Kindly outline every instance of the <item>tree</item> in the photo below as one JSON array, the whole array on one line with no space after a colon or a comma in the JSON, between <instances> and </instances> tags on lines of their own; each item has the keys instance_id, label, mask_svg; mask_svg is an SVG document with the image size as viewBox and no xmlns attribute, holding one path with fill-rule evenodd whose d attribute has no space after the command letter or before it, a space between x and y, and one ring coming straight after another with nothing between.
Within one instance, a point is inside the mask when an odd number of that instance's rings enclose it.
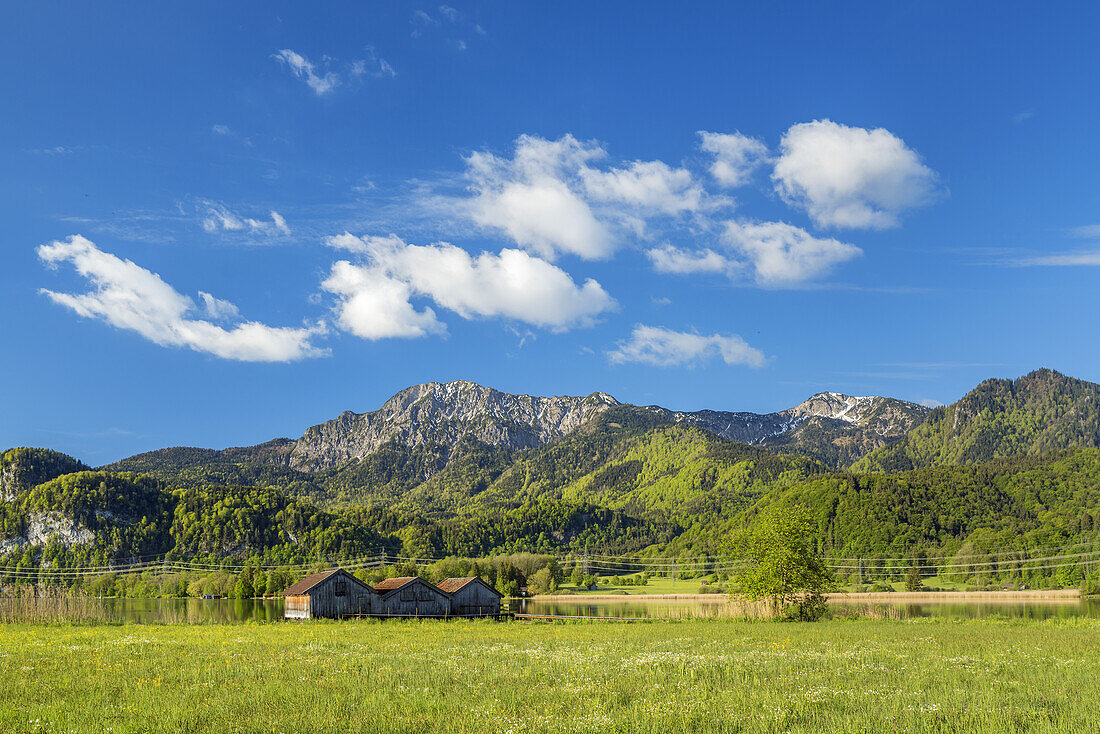
<instances>
[{"instance_id":1,"label":"tree","mask_svg":"<svg viewBox=\"0 0 1100 734\"><path fill-rule=\"evenodd\" d=\"M914 565L908 570L905 581L905 587L906 591L913 592L924 589L919 568Z\"/></svg>"},{"instance_id":2,"label":"tree","mask_svg":"<svg viewBox=\"0 0 1100 734\"><path fill-rule=\"evenodd\" d=\"M767 600L775 614L801 620L816 620L823 616L826 605L825 593L836 586L835 579L818 552L811 536L812 529L808 510L800 505L792 508L781 507L758 516L751 526L734 539L734 546L745 563L734 576L742 595L751 600Z\"/></svg>"},{"instance_id":3,"label":"tree","mask_svg":"<svg viewBox=\"0 0 1100 734\"><path fill-rule=\"evenodd\" d=\"M239 599L246 599L251 598L256 594L252 582L252 576L251 569L246 567L237 580L234 590L235 597Z\"/></svg>"},{"instance_id":4,"label":"tree","mask_svg":"<svg viewBox=\"0 0 1100 734\"><path fill-rule=\"evenodd\" d=\"M574 568L571 575L570 580L573 585L577 587L581 586L584 580L584 573L581 566L577 564Z\"/></svg>"},{"instance_id":5,"label":"tree","mask_svg":"<svg viewBox=\"0 0 1100 734\"><path fill-rule=\"evenodd\" d=\"M529 591L535 594L539 594L552 592L557 589L557 583L550 567L544 567L532 575L529 579Z\"/></svg>"}]
</instances>

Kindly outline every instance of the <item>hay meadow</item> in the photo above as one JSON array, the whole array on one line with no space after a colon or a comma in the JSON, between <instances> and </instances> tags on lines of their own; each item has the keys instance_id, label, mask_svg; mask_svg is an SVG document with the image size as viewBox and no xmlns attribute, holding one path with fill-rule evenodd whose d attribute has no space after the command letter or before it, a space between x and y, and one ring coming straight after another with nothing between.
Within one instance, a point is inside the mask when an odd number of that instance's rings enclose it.
<instances>
[{"instance_id":1,"label":"hay meadow","mask_svg":"<svg viewBox=\"0 0 1100 734\"><path fill-rule=\"evenodd\" d=\"M137 732L160 731L274 732L858 732L878 729L909 732L1080 732L1100 730L1100 711L1094 695L1100 681L1100 623L1086 618L1039 621L981 620L832 620L811 624L723 619L637 622L528 623L407 621L369 621L210 625L0 624L0 732Z\"/></svg>"}]
</instances>

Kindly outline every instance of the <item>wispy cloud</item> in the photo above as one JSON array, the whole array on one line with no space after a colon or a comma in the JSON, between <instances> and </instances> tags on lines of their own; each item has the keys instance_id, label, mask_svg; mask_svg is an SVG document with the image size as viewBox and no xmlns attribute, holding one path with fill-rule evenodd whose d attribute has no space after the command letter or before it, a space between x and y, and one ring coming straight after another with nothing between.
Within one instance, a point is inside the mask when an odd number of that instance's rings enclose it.
<instances>
[{"instance_id":1,"label":"wispy cloud","mask_svg":"<svg viewBox=\"0 0 1100 734\"><path fill-rule=\"evenodd\" d=\"M1086 266L1100 266L1100 250L1082 250L1084 251L1067 252L1018 258L1010 260L1006 264L1019 267L1063 267Z\"/></svg>"},{"instance_id":2,"label":"wispy cloud","mask_svg":"<svg viewBox=\"0 0 1100 734\"><path fill-rule=\"evenodd\" d=\"M202 229L208 233L225 232L245 234L276 235L283 236L290 235L291 231L285 219L278 211L270 210L266 219L259 219L238 215L223 204L207 200L200 200L199 206Z\"/></svg>"},{"instance_id":3,"label":"wispy cloud","mask_svg":"<svg viewBox=\"0 0 1100 734\"><path fill-rule=\"evenodd\" d=\"M326 56L316 63L299 53L290 49L283 49L273 54L274 58L286 66L294 77L304 82L319 96L328 95L338 87L350 81L359 80L369 77L380 78L391 78L396 76L396 69L385 59L380 57L373 46L366 46L364 50L365 56L343 63L331 57Z\"/></svg>"},{"instance_id":4,"label":"wispy cloud","mask_svg":"<svg viewBox=\"0 0 1100 734\"><path fill-rule=\"evenodd\" d=\"M638 324L634 328L629 339L619 342L615 348L606 354L612 364L639 363L662 367L693 365L719 359L728 365L761 367L768 361L763 352L750 346L740 336L733 334L721 334L703 335L691 332L681 332L661 327Z\"/></svg>"},{"instance_id":5,"label":"wispy cloud","mask_svg":"<svg viewBox=\"0 0 1100 734\"><path fill-rule=\"evenodd\" d=\"M422 38L430 33L438 37L446 38L447 45L459 51L465 51L468 47L468 35L472 34L484 37L487 33L482 26L469 20L468 16L452 6L442 4L433 10L415 9L410 18L411 30L410 35L414 38Z\"/></svg>"},{"instance_id":6,"label":"wispy cloud","mask_svg":"<svg viewBox=\"0 0 1100 734\"><path fill-rule=\"evenodd\" d=\"M1072 228L1069 233L1072 237L1083 239L1100 239L1100 224L1095 224L1091 225L1085 225Z\"/></svg>"},{"instance_id":7,"label":"wispy cloud","mask_svg":"<svg viewBox=\"0 0 1100 734\"><path fill-rule=\"evenodd\" d=\"M57 145L52 147L32 149L28 152L35 154L52 156L61 155L67 155L75 152L76 148L68 146Z\"/></svg>"},{"instance_id":8,"label":"wispy cloud","mask_svg":"<svg viewBox=\"0 0 1100 734\"><path fill-rule=\"evenodd\" d=\"M283 49L274 54L274 58L286 65L293 75L307 84L319 97L331 92L339 85L340 81L339 77L336 73L329 71L318 72L316 65L304 56L290 49Z\"/></svg>"}]
</instances>

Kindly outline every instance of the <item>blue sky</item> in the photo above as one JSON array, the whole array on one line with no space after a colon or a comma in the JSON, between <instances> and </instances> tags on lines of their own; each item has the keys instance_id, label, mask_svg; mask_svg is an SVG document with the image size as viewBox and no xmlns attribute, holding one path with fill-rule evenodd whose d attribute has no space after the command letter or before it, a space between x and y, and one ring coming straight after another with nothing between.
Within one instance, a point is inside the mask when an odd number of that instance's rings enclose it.
<instances>
[{"instance_id":1,"label":"blue sky","mask_svg":"<svg viewBox=\"0 0 1100 734\"><path fill-rule=\"evenodd\" d=\"M1093 4L761 4L556 3L541 9L518 3L397 3L299 4L4 4L1 31L0 214L3 407L0 411L0 445L50 446L97 464L166 445L245 445L301 431L344 410L367 411L409 383L463 378L530 395L609 392L622 400L684 409L779 410L823 389L950 403L987 376L1015 377L1041 365L1098 381L1097 276L1100 259L1100 108L1094 90L1100 62L1092 35L1100 14Z\"/></svg>"}]
</instances>

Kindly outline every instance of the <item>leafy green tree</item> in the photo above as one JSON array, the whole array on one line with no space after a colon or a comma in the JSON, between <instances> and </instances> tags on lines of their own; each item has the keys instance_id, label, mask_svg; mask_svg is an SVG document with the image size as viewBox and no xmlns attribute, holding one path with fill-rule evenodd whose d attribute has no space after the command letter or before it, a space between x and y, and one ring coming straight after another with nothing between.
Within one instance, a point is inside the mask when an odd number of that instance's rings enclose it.
<instances>
[{"instance_id":1,"label":"leafy green tree","mask_svg":"<svg viewBox=\"0 0 1100 734\"><path fill-rule=\"evenodd\" d=\"M246 599L251 598L256 594L252 582L250 569L246 568L238 578L234 590L234 596L239 599Z\"/></svg>"},{"instance_id":2,"label":"leafy green tree","mask_svg":"<svg viewBox=\"0 0 1100 734\"><path fill-rule=\"evenodd\" d=\"M735 540L734 545L745 563L734 576L741 594L751 600L767 600L774 613L798 620L816 620L823 616L826 605L825 593L836 587L835 579L816 549L808 510L800 506L776 508L756 518L755 522Z\"/></svg>"},{"instance_id":3,"label":"leafy green tree","mask_svg":"<svg viewBox=\"0 0 1100 734\"><path fill-rule=\"evenodd\" d=\"M550 567L545 567L534 573L529 579L528 584L529 592L535 594L540 594L552 592L557 589L557 582Z\"/></svg>"},{"instance_id":4,"label":"leafy green tree","mask_svg":"<svg viewBox=\"0 0 1100 734\"><path fill-rule=\"evenodd\" d=\"M921 577L920 571L917 566L914 565L908 570L905 581L905 587L906 591L913 592L919 591L924 588Z\"/></svg>"}]
</instances>

